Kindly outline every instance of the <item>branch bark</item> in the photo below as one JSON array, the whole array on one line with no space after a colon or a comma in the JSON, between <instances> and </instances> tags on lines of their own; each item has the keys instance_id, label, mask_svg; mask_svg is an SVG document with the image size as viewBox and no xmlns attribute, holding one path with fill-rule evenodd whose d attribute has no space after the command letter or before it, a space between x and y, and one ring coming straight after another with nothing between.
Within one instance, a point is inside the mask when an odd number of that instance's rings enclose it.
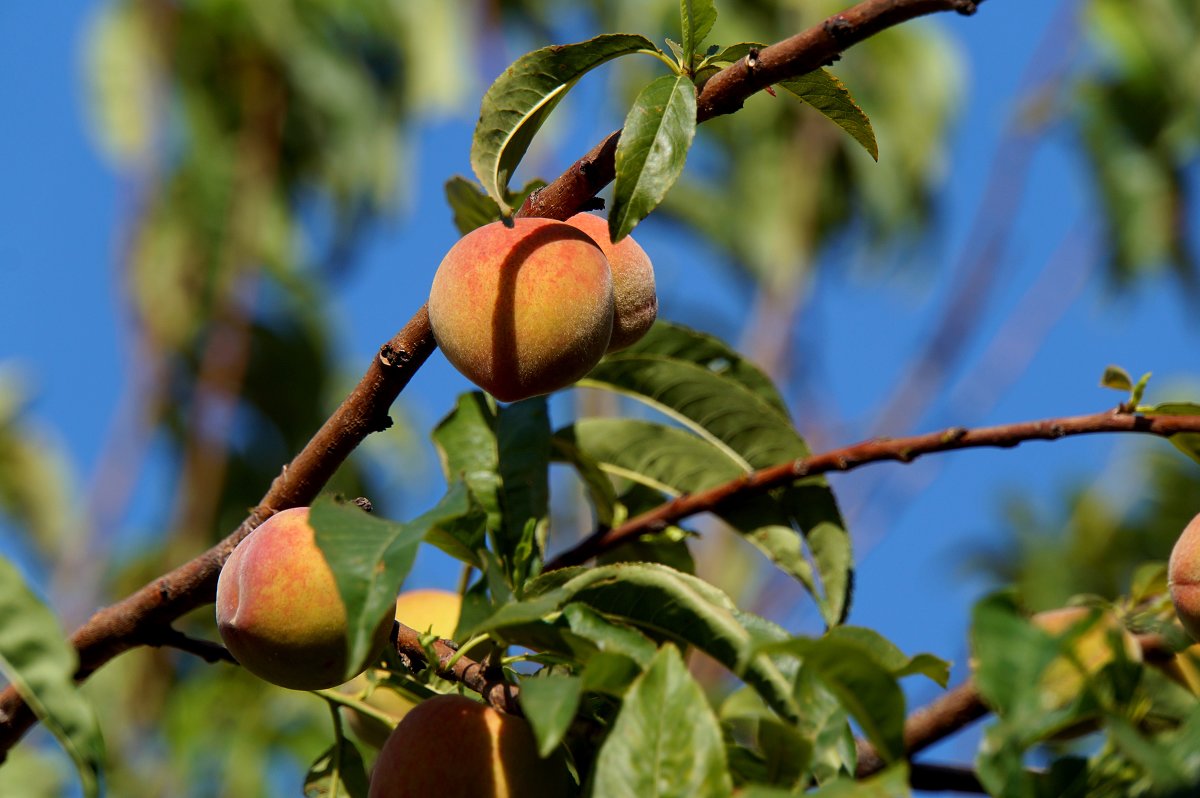
<instances>
[{"instance_id":1,"label":"branch bark","mask_svg":"<svg viewBox=\"0 0 1200 798\"><path fill-rule=\"evenodd\" d=\"M1168 437L1176 433L1200 432L1200 416L1137 415L1119 408L1115 411L1087 415L1039 420L975 429L958 427L921 435L891 439L875 439L752 472L739 478L707 490L678 497L611 529L601 529L550 561L544 570L552 570L582 563L644 534L661 530L668 525L698 513L709 512L752 495L790 484L800 479L836 471L846 472L870 463L886 461L909 462L926 454L963 449L987 447L1010 448L1031 440L1050 440L1086 434L1131 432Z\"/></svg>"},{"instance_id":2,"label":"branch bark","mask_svg":"<svg viewBox=\"0 0 1200 798\"><path fill-rule=\"evenodd\" d=\"M130 596L94 614L71 638L81 660L75 677L79 682L116 656L136 646L148 644L154 634L191 609L213 601L219 569L238 542L266 518L281 510L310 503L340 464L371 433L389 427L388 408L436 347L423 306L400 332L384 345L354 390L291 463L285 466L257 507L233 533L200 556L149 583ZM702 121L738 110L747 97L779 80L801 75L836 59L845 49L885 29L926 14L950 11L971 15L982 0L866 0L801 33L762 50L751 66L744 59L710 78L698 97L698 119ZM614 178L617 132L607 138L523 206L520 215L565 219L577 211ZM0 761L36 719L11 685L0 693Z\"/></svg>"},{"instance_id":3,"label":"branch bark","mask_svg":"<svg viewBox=\"0 0 1200 798\"><path fill-rule=\"evenodd\" d=\"M437 658L433 666L439 676L460 683L479 694L492 706L505 713L518 715L522 714L518 701L519 688L505 680L499 669L490 669L484 664L463 656L451 663L458 649L447 640L437 639L431 646ZM410 670L416 671L430 664L427 660L425 649L420 645L420 633L406 625L396 622L396 650Z\"/></svg>"}]
</instances>

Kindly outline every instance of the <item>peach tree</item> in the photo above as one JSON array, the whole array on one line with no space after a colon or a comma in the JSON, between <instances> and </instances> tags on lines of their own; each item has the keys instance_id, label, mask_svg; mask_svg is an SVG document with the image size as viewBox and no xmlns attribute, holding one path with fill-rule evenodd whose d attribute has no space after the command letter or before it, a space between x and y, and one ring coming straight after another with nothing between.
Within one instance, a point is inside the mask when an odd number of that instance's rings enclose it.
<instances>
[{"instance_id":1,"label":"peach tree","mask_svg":"<svg viewBox=\"0 0 1200 798\"><path fill-rule=\"evenodd\" d=\"M307 795L427 794L460 775L481 794L656 796L903 795L917 787L1003 795L1184 795L1200 781L1194 743L1200 730L1200 656L1174 616L1164 562L1140 567L1116 603L1084 598L1056 623L1030 614L1011 591L992 594L974 608L969 680L949 689L950 662L935 653L903 651L880 633L849 623L856 562L846 522L825 474L951 451L1101 433L1134 433L1168 438L1184 455L1200 461L1200 404L1143 401L1146 383L1113 366L1101 380L1123 395L1115 410L869 441L814 453L797 429L783 391L767 373L729 343L653 313L653 278L638 261L640 295L622 299L623 247L641 220L669 205L701 123L737 112L760 90L793 98L877 160L880 154L871 120L830 68L843 51L889 27L935 12L975 13L975 0L865 0L784 41L722 44L713 0L680 2L678 39L664 51L646 36L619 32L533 50L509 65L483 95L469 158L476 179L449 178L446 196L463 241L446 258L447 282L377 354L360 380L228 538L100 611L64 642L56 620L9 563L0 560L0 663L10 683L0 698L0 751L10 750L35 722L50 730L77 764L85 796L102 791L105 752L98 721L76 685L134 647L174 647L215 663L237 664L281 686L308 689L328 705L332 734L305 778ZM440 344L451 362L487 391L466 392L431 431L448 489L430 510L404 518L386 519L326 488L336 469L369 435L388 429L392 404ZM623 124L554 180L512 186L514 172L564 96L590 71L624 58L646 58L661 72L636 92ZM701 514L712 514L810 597L826 631L802 636L738 605L723 588L697 576L690 546ZM422 545L437 548L462 565L461 608L454 633L441 636L399 614L384 646L381 637ZM569 469L584 489L593 531L570 540L551 523L551 466ZM575 385L618 397L625 412L553 419L546 394ZM990 714L973 768L927 762L923 750ZM477 761L454 753L464 712L485 718L494 739L523 740ZM413 705L377 757L378 740L347 730L356 714L391 727L398 721L371 701L391 693ZM204 640L178 630L180 618L217 600L217 617ZM948 689L929 706L910 710L904 685L917 679ZM268 547L267 534L287 518L307 535ZM720 665L719 696L694 675L696 661ZM549 229L570 251L542 252L527 241ZM289 114L265 100L240 110L268 114L267 131ZM304 581L312 570L331 577L329 593ZM521 782L533 773L563 778L552 787ZM523 267L541 293L513 289ZM324 635L313 646L295 644L315 627ZM577 213L600 210L608 222L579 221ZM424 736L402 737L406 725L424 722ZM513 772L484 778L496 760ZM623 302L634 321L620 334ZM314 156L312 172L334 167Z\"/></svg>"}]
</instances>

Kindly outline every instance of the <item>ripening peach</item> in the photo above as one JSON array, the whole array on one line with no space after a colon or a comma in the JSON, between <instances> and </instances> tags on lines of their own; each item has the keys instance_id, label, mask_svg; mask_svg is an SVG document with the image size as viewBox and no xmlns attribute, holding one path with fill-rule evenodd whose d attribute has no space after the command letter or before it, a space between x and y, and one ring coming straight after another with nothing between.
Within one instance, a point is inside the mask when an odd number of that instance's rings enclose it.
<instances>
[{"instance_id":1,"label":"ripening peach","mask_svg":"<svg viewBox=\"0 0 1200 798\"><path fill-rule=\"evenodd\" d=\"M573 794L572 781L560 757L540 758L532 730L523 718L501 713L483 703L458 695L442 695L425 701L409 712L389 737L376 760L371 776L369 798L427 798L431 796L469 796L473 798L561 798Z\"/></svg>"},{"instance_id":2,"label":"ripening peach","mask_svg":"<svg viewBox=\"0 0 1200 798\"><path fill-rule=\"evenodd\" d=\"M501 401L515 401L565 388L587 373L605 353L612 335L614 308L612 272L600 246L576 227L550 219L518 218L510 228L500 221L478 228L459 240L444 257L433 280L428 305L431 328L439 346L457 370Z\"/></svg>"},{"instance_id":3,"label":"ripening peach","mask_svg":"<svg viewBox=\"0 0 1200 798\"><path fill-rule=\"evenodd\" d=\"M380 620L369 657L362 662L348 663L348 618L331 569L317 545L308 518L308 508L292 508L273 515L241 541L225 563L218 580L216 600L216 622L225 645L241 665L264 680L292 689L309 690L333 687L360 673L385 645L394 621L390 611Z\"/></svg>"},{"instance_id":4,"label":"ripening peach","mask_svg":"<svg viewBox=\"0 0 1200 798\"><path fill-rule=\"evenodd\" d=\"M1170 596L1178 618L1185 629L1194 639L1200 640L1200 515L1197 515L1186 527L1173 548L1168 565L1168 583Z\"/></svg>"},{"instance_id":5,"label":"ripening peach","mask_svg":"<svg viewBox=\"0 0 1200 798\"><path fill-rule=\"evenodd\" d=\"M613 276L615 311L612 336L607 351L612 352L628 347L644 336L656 319L658 305L653 267L645 251L629 235L614 245L611 241L607 222L604 218L588 213L580 213L567 220L567 224L573 225L587 234L597 243L608 259Z\"/></svg>"}]
</instances>

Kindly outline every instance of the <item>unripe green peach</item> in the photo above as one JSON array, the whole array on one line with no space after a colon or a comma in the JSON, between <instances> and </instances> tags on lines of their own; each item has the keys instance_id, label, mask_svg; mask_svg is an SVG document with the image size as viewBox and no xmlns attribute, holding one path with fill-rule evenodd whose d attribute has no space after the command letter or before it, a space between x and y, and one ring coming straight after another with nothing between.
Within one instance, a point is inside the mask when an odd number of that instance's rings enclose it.
<instances>
[{"instance_id":1,"label":"unripe green peach","mask_svg":"<svg viewBox=\"0 0 1200 798\"><path fill-rule=\"evenodd\" d=\"M436 589L422 589L402 592L396 602L395 619L420 632L428 631L441 638L451 638L458 623L462 601L458 593ZM386 686L379 686L365 695L362 700L375 709L389 716L392 722L387 723L375 717L369 716L349 707L341 708L348 725L360 740L376 748L382 747L392 730L406 714L416 706L415 702ZM361 675L342 687L344 692L362 694L368 688L369 682L365 675Z\"/></svg>"},{"instance_id":2,"label":"unripe green peach","mask_svg":"<svg viewBox=\"0 0 1200 798\"><path fill-rule=\"evenodd\" d=\"M556 798L572 794L572 782L562 761L557 757L539 758L533 733L525 719L499 712L484 704L459 695L443 695L425 701L409 712L389 737L376 760L370 782L369 798L427 798L431 796L470 796L474 798Z\"/></svg>"},{"instance_id":3,"label":"unripe green peach","mask_svg":"<svg viewBox=\"0 0 1200 798\"><path fill-rule=\"evenodd\" d=\"M444 257L434 278L428 304L431 329L446 357L460 372L501 401L515 401L566 387L587 373L606 352L612 332L614 308L612 274L607 260L598 244L576 227L548 219L523 218L514 220L511 229L500 221L478 228L459 240Z\"/></svg>"},{"instance_id":4,"label":"unripe green peach","mask_svg":"<svg viewBox=\"0 0 1200 798\"><path fill-rule=\"evenodd\" d=\"M1200 640L1200 515L1197 515L1186 527L1172 550L1168 566L1168 583L1170 596L1178 618L1186 631L1196 640Z\"/></svg>"},{"instance_id":5,"label":"unripe green peach","mask_svg":"<svg viewBox=\"0 0 1200 798\"><path fill-rule=\"evenodd\" d=\"M390 611L380 620L368 660L356 663L348 663L347 615L330 568L316 542L308 517L308 508L294 508L277 513L254 530L235 549L220 572L216 600L216 621L224 644L243 667L265 680L290 689L308 690L334 687L360 671L382 650L394 621Z\"/></svg>"},{"instance_id":6,"label":"unripe green peach","mask_svg":"<svg viewBox=\"0 0 1200 798\"><path fill-rule=\"evenodd\" d=\"M587 234L597 243L608 259L613 278L615 310L612 335L607 351L612 352L628 347L644 336L655 322L658 306L653 267L645 251L628 235L616 244L611 243L607 219L588 213L580 213L567 220L567 224L573 225Z\"/></svg>"}]
</instances>

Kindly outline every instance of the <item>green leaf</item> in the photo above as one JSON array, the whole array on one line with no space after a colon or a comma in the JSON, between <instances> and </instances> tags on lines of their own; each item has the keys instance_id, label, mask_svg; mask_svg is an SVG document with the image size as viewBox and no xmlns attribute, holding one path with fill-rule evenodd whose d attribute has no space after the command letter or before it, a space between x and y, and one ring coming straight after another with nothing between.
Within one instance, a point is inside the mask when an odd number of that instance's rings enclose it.
<instances>
[{"instance_id":1,"label":"green leaf","mask_svg":"<svg viewBox=\"0 0 1200 798\"><path fill-rule=\"evenodd\" d=\"M643 36L628 34L605 34L580 43L545 47L522 56L498 77L485 94L471 149L471 162L473 170L490 197L496 202L502 213L509 214L512 210L507 201L507 186L513 172L526 152L533 137L576 80L592 69L617 57L640 51L658 52L653 44Z\"/></svg>"},{"instance_id":2,"label":"green leaf","mask_svg":"<svg viewBox=\"0 0 1200 798\"><path fill-rule=\"evenodd\" d=\"M501 215L499 205L473 182L464 177L456 175L445 182L445 194L452 211L455 225L461 235L465 235L473 230L500 219Z\"/></svg>"},{"instance_id":3,"label":"green leaf","mask_svg":"<svg viewBox=\"0 0 1200 798\"><path fill-rule=\"evenodd\" d=\"M855 102L846 87L829 70L819 69L805 75L779 82L779 86L815 108L840 127L856 141L877 161L879 157L877 142L869 118Z\"/></svg>"},{"instance_id":4,"label":"green leaf","mask_svg":"<svg viewBox=\"0 0 1200 798\"><path fill-rule=\"evenodd\" d=\"M600 652L589 657L582 673L584 691L605 694L622 699L629 687L646 666L623 654Z\"/></svg>"},{"instance_id":5,"label":"green leaf","mask_svg":"<svg viewBox=\"0 0 1200 798\"><path fill-rule=\"evenodd\" d=\"M716 375L736 382L758 396L782 417L789 419L789 411L781 395L769 377L757 366L718 338L673 322L658 320L644 337L620 353L624 355L655 355L688 362L702 367Z\"/></svg>"},{"instance_id":6,"label":"green leaf","mask_svg":"<svg viewBox=\"0 0 1200 798\"><path fill-rule=\"evenodd\" d=\"M761 373L739 360L725 361L714 344L687 336L689 331L668 327L659 333L657 324L651 342L610 355L580 381L581 385L614 391L637 399L691 430L744 472L806 457L810 452L777 401L778 394L758 378ZM771 495L786 514L763 515L763 508L772 506L758 495L722 512L745 514L734 525L743 530L762 530L749 539L814 595L828 625L840 623L849 607L852 563L850 540L831 490L822 477L804 479ZM818 591L798 533L792 527L803 529L823 591ZM724 468L714 463L696 465L697 470ZM675 436L671 445L684 446Z\"/></svg>"},{"instance_id":7,"label":"green leaf","mask_svg":"<svg viewBox=\"0 0 1200 798\"><path fill-rule=\"evenodd\" d=\"M1151 407L1139 408L1139 412L1151 414L1190 416L1200 416L1200 404L1186 403L1162 403ZM1177 433L1169 437L1169 441L1190 458L1200 463L1200 433Z\"/></svg>"},{"instance_id":8,"label":"green leaf","mask_svg":"<svg viewBox=\"0 0 1200 798\"><path fill-rule=\"evenodd\" d=\"M752 636L735 616L735 608L728 596L703 580L652 563L621 563L599 567L562 569L534 579L527 585L526 600L504 605L471 632L497 632L510 639L510 630L554 615L571 602L581 602L604 616L701 649L755 687L769 704L788 719L798 717L789 684L768 657L752 653Z\"/></svg>"},{"instance_id":9,"label":"green leaf","mask_svg":"<svg viewBox=\"0 0 1200 798\"><path fill-rule=\"evenodd\" d=\"M1139 379L1132 389L1131 388L1129 403L1135 407L1140 404L1152 373L1147 371Z\"/></svg>"},{"instance_id":10,"label":"green leaf","mask_svg":"<svg viewBox=\"0 0 1200 798\"><path fill-rule=\"evenodd\" d=\"M946 688L948 684L950 663L925 652L908 658L896 645L872 629L854 626L840 626L828 631L826 638L846 641L862 647L882 666L895 677L900 678L908 675L919 674L926 676L940 686Z\"/></svg>"},{"instance_id":11,"label":"green leaf","mask_svg":"<svg viewBox=\"0 0 1200 798\"><path fill-rule=\"evenodd\" d=\"M860 780L846 778L831 782L808 794L809 798L900 798L911 795L907 762L897 762L876 775Z\"/></svg>"},{"instance_id":12,"label":"green leaf","mask_svg":"<svg viewBox=\"0 0 1200 798\"><path fill-rule=\"evenodd\" d=\"M752 780L791 788L802 787L806 782L813 749L813 739L809 730L783 721L764 704L759 696L748 688L741 688L730 695L720 706L719 717L735 738L742 736L742 732L752 733L760 754L758 769Z\"/></svg>"},{"instance_id":13,"label":"green leaf","mask_svg":"<svg viewBox=\"0 0 1200 798\"><path fill-rule=\"evenodd\" d=\"M551 674L523 679L520 684L519 701L526 718L532 727L538 743L539 755L544 758L549 756L559 744L573 720L581 699L583 690L582 680L578 677L561 674Z\"/></svg>"},{"instance_id":14,"label":"green leaf","mask_svg":"<svg viewBox=\"0 0 1200 798\"><path fill-rule=\"evenodd\" d=\"M315 760L308 770L303 787L305 798L367 798L369 789L367 774L363 760L355 745L345 738L339 736L338 740Z\"/></svg>"},{"instance_id":15,"label":"green leaf","mask_svg":"<svg viewBox=\"0 0 1200 798\"><path fill-rule=\"evenodd\" d=\"M534 569L540 566L542 543L545 536L549 504L550 429L546 397L536 397L500 407L497 431L497 444L499 452L498 472L503 490L502 494L504 522L496 534L498 553L510 569L515 587L519 587Z\"/></svg>"},{"instance_id":16,"label":"green leaf","mask_svg":"<svg viewBox=\"0 0 1200 798\"><path fill-rule=\"evenodd\" d=\"M488 515L488 529L494 529L499 526L502 516L500 504L500 480L498 472L499 454L496 439L496 406L494 401L481 391L460 394L455 409L434 428L432 437L440 458L447 481L463 480Z\"/></svg>"},{"instance_id":17,"label":"green leaf","mask_svg":"<svg viewBox=\"0 0 1200 798\"><path fill-rule=\"evenodd\" d=\"M1116 365L1109 365L1106 368L1100 382L1100 386L1122 391L1131 391L1133 387L1132 379L1126 370Z\"/></svg>"},{"instance_id":18,"label":"green leaf","mask_svg":"<svg viewBox=\"0 0 1200 798\"><path fill-rule=\"evenodd\" d=\"M473 512L470 497L464 486L456 482L434 509L407 523L393 522L375 517L354 506L341 504L327 497L319 497L311 507L309 519L314 529L316 542L332 569L345 608L349 631L347 664L351 669L363 664L368 657L381 618L392 616L397 592L412 566L419 544L433 528ZM345 675L347 679L356 675L356 671Z\"/></svg>"},{"instance_id":19,"label":"green leaf","mask_svg":"<svg viewBox=\"0 0 1200 798\"><path fill-rule=\"evenodd\" d=\"M584 419L556 433L556 440L577 451L609 473L673 496L705 490L743 476L750 471L729 457L727 451L683 430L646 421L627 419ZM804 555L802 538L790 525L790 515L771 496L758 496L750 503L720 510L717 514L761 550L784 571L800 581L812 595L818 595L812 567Z\"/></svg>"},{"instance_id":20,"label":"green leaf","mask_svg":"<svg viewBox=\"0 0 1200 798\"><path fill-rule=\"evenodd\" d=\"M696 129L696 87L687 75L667 75L654 80L638 94L625 121L616 151L616 177L609 223L610 236L613 242L621 240L661 202L682 171Z\"/></svg>"},{"instance_id":21,"label":"green leaf","mask_svg":"<svg viewBox=\"0 0 1200 798\"><path fill-rule=\"evenodd\" d=\"M433 436L448 480L463 479L487 514L487 526L506 574L515 588L521 584L540 559L540 538L544 533L548 505L549 425L545 399L540 397L498 408L493 400L480 391L460 395L457 407L434 429Z\"/></svg>"},{"instance_id":22,"label":"green leaf","mask_svg":"<svg viewBox=\"0 0 1200 798\"><path fill-rule=\"evenodd\" d=\"M627 797L654 798L705 796L715 798L732 795L732 783L727 767L721 730L702 690L689 673L678 650L668 644L658 654L650 667L629 689L618 715L597 757L592 795L601 798Z\"/></svg>"},{"instance_id":23,"label":"green leaf","mask_svg":"<svg viewBox=\"0 0 1200 798\"><path fill-rule=\"evenodd\" d=\"M791 653L802 658L802 668L816 675L854 719L885 760L896 761L904 756L903 732L905 716L905 700L896 676L877 660L875 654L879 647L876 641L860 642L855 634L841 635L831 633L819 639L796 638L763 646L763 650L772 653Z\"/></svg>"},{"instance_id":24,"label":"green leaf","mask_svg":"<svg viewBox=\"0 0 1200 798\"><path fill-rule=\"evenodd\" d=\"M571 603L563 607L563 615L572 631L576 634L592 642L599 651L620 654L634 661L644 668L648 667L654 656L656 648L653 642L634 627L610 620L583 603Z\"/></svg>"},{"instance_id":25,"label":"green leaf","mask_svg":"<svg viewBox=\"0 0 1200 798\"><path fill-rule=\"evenodd\" d=\"M105 752L99 726L92 707L78 690L73 678L78 662L75 650L68 643L54 614L30 589L15 566L6 559L0 558L0 670L41 722L50 730L73 760L80 775L84 794L89 798L100 795L100 782Z\"/></svg>"},{"instance_id":26,"label":"green leaf","mask_svg":"<svg viewBox=\"0 0 1200 798\"><path fill-rule=\"evenodd\" d=\"M756 42L741 42L727 47L706 59L710 64L731 64L745 57L752 51L757 51L763 49L766 45Z\"/></svg>"},{"instance_id":27,"label":"green leaf","mask_svg":"<svg viewBox=\"0 0 1200 798\"><path fill-rule=\"evenodd\" d=\"M682 48L684 56L683 68L690 74L696 61L696 55L717 19L717 13L713 0L680 0L680 9L682 36Z\"/></svg>"},{"instance_id":28,"label":"green leaf","mask_svg":"<svg viewBox=\"0 0 1200 798\"><path fill-rule=\"evenodd\" d=\"M846 771L854 769L857 754L855 739L849 723L849 716L846 709L834 691L821 679L815 668L801 667L794 678L794 697L797 704L804 708L797 727L804 736L813 741L811 768L813 777L819 783L823 783Z\"/></svg>"}]
</instances>

